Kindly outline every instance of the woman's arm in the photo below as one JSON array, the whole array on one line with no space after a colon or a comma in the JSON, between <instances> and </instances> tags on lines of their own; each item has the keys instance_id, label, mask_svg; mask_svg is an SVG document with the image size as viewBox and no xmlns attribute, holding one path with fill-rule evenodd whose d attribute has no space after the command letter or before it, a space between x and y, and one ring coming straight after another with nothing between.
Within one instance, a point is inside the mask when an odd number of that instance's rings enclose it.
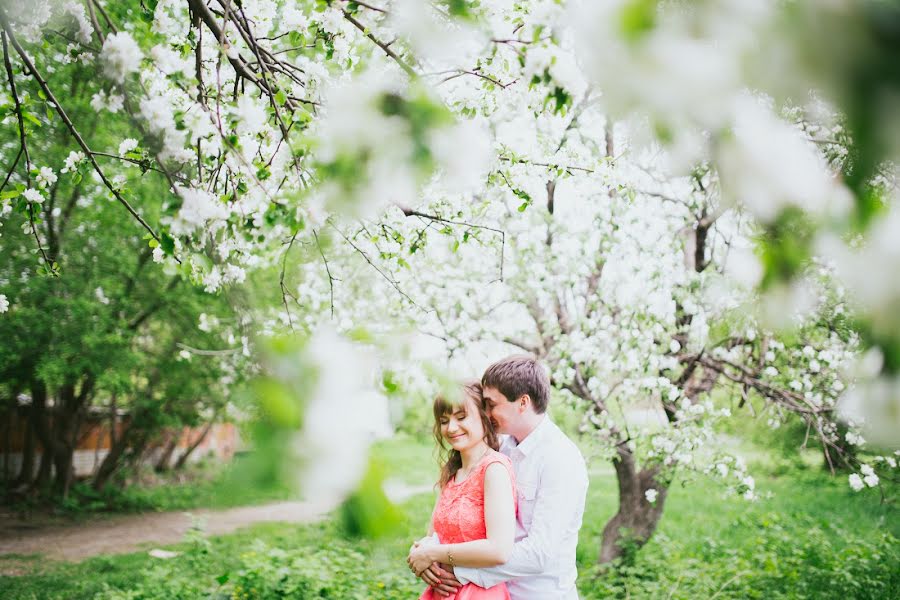
<instances>
[{"instance_id":1,"label":"woman's arm","mask_svg":"<svg viewBox=\"0 0 900 600\"><path fill-rule=\"evenodd\" d=\"M456 544L442 544L416 548L410 553L408 561L418 575L434 562L473 567L488 567L503 564L511 551L514 543L515 529L515 511L511 480L507 469L502 463L492 463L485 471L485 493L484 510L487 538Z\"/></svg>"}]
</instances>

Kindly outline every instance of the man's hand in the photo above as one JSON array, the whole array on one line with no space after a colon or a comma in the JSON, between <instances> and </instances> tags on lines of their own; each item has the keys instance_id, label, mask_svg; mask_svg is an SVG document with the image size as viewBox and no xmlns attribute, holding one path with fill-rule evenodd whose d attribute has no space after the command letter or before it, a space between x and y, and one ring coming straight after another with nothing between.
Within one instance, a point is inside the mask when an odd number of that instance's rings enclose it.
<instances>
[{"instance_id":1,"label":"man's hand","mask_svg":"<svg viewBox=\"0 0 900 600\"><path fill-rule=\"evenodd\" d=\"M447 597L456 592L462 585L457 579L454 574L452 566L435 562L428 568L423 571L420 576L440 597Z\"/></svg>"}]
</instances>

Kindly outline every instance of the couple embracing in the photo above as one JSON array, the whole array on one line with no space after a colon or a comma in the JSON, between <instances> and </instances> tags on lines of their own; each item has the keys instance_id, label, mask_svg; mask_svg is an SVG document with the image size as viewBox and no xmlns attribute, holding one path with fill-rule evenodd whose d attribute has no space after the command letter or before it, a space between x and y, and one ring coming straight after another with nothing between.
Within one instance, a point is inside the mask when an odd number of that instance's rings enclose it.
<instances>
[{"instance_id":1,"label":"couple embracing","mask_svg":"<svg viewBox=\"0 0 900 600\"><path fill-rule=\"evenodd\" d=\"M435 438L446 454L439 481L440 493L433 512L428 536L414 543L407 560L411 570L428 585L419 599L482 600L577 600L576 545L584 508L588 479L584 459L576 446L545 414L549 398L549 379L542 366L529 356L511 356L489 366L480 382L467 383L454 398L437 397L434 402Z\"/></svg>"}]
</instances>

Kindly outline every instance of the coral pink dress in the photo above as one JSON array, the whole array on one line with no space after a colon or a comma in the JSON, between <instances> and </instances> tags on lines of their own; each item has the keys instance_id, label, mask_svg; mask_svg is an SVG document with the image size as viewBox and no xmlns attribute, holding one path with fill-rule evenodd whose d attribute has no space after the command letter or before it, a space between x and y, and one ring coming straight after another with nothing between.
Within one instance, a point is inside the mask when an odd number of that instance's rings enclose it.
<instances>
[{"instance_id":1,"label":"coral pink dress","mask_svg":"<svg viewBox=\"0 0 900 600\"><path fill-rule=\"evenodd\" d=\"M451 480L442 490L432 518L432 524L441 544L459 543L487 538L484 514L485 471L489 465L499 462L507 468L513 488L513 498L516 498L514 472L510 461L505 455L493 450L489 450L465 480L458 482ZM485 589L468 582L445 600L510 600L506 584L501 584ZM429 586L422 594L419 600L436 600L440 598Z\"/></svg>"}]
</instances>

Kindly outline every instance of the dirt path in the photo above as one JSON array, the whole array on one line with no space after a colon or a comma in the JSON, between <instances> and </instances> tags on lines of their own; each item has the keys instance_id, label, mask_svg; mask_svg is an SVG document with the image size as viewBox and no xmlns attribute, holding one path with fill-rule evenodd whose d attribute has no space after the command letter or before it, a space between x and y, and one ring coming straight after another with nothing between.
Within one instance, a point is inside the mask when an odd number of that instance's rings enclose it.
<instances>
[{"instance_id":1,"label":"dirt path","mask_svg":"<svg viewBox=\"0 0 900 600\"><path fill-rule=\"evenodd\" d=\"M3 560L5 554L26 555L40 554L49 559L77 562L95 555L126 553L180 542L195 521L201 520L205 523L203 530L206 536L222 535L255 523L268 522L309 523L324 518L330 507L312 502L282 502L272 504L236 508L218 511L200 510L115 516L77 524L25 523L8 519L0 520L0 575L20 575L22 565L16 560ZM410 486L405 484L388 482L385 493L395 502L401 502L411 496L431 490L431 486Z\"/></svg>"}]
</instances>

